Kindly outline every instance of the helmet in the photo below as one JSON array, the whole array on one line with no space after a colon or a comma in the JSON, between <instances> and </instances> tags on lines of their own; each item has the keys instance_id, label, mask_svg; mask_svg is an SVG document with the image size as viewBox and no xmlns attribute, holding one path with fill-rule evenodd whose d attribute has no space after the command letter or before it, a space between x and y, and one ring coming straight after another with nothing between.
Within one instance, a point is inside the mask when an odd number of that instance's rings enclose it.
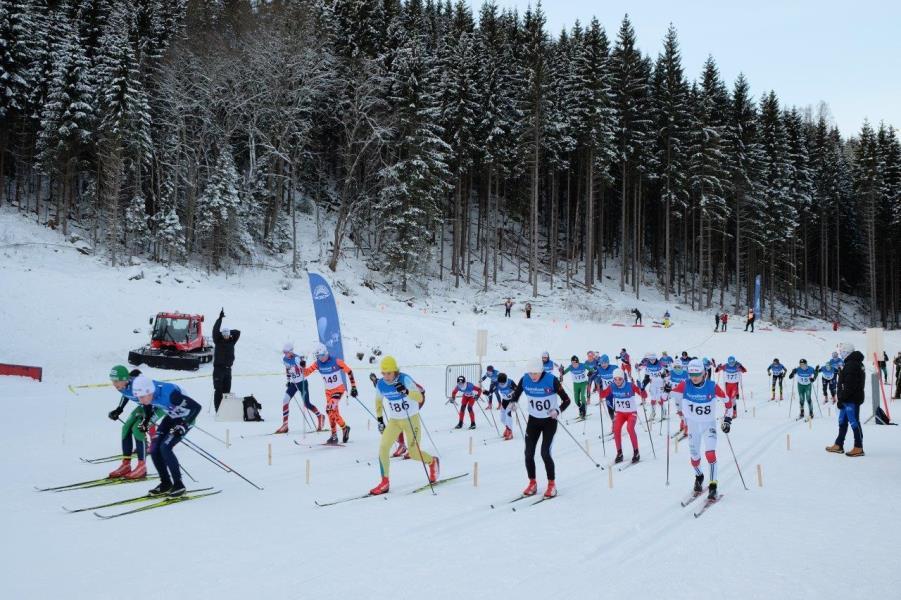
<instances>
[{"instance_id":1,"label":"helmet","mask_svg":"<svg viewBox=\"0 0 901 600\"><path fill-rule=\"evenodd\" d=\"M140 376L136 377L132 383L132 393L137 397L141 397L154 394L155 388L151 379L141 374Z\"/></svg>"},{"instance_id":2,"label":"helmet","mask_svg":"<svg viewBox=\"0 0 901 600\"><path fill-rule=\"evenodd\" d=\"M321 343L317 345L315 352L317 358L326 358L329 356L329 352L327 348L324 344Z\"/></svg>"},{"instance_id":3,"label":"helmet","mask_svg":"<svg viewBox=\"0 0 901 600\"><path fill-rule=\"evenodd\" d=\"M542 353L541 357L543 361L545 361L549 360L549 353L546 351Z\"/></svg>"},{"instance_id":4,"label":"helmet","mask_svg":"<svg viewBox=\"0 0 901 600\"><path fill-rule=\"evenodd\" d=\"M689 362L687 370L689 375L703 374L705 370L704 365L702 361L698 359L694 359Z\"/></svg>"},{"instance_id":5,"label":"helmet","mask_svg":"<svg viewBox=\"0 0 901 600\"><path fill-rule=\"evenodd\" d=\"M571 362L578 362L579 360L578 356L574 355L571 358Z\"/></svg>"},{"instance_id":6,"label":"helmet","mask_svg":"<svg viewBox=\"0 0 901 600\"><path fill-rule=\"evenodd\" d=\"M380 364L380 368L381 372L398 372L399 370L396 359L392 356L387 355L382 358Z\"/></svg>"},{"instance_id":7,"label":"helmet","mask_svg":"<svg viewBox=\"0 0 901 600\"><path fill-rule=\"evenodd\" d=\"M506 373L501 372L498 376L498 383L503 384L507 382L508 378Z\"/></svg>"},{"instance_id":8,"label":"helmet","mask_svg":"<svg viewBox=\"0 0 901 600\"><path fill-rule=\"evenodd\" d=\"M595 352L591 350L590 350L586 353L590 360L591 359L596 356Z\"/></svg>"},{"instance_id":9,"label":"helmet","mask_svg":"<svg viewBox=\"0 0 901 600\"><path fill-rule=\"evenodd\" d=\"M705 369L711 365L711 361L709 358L705 357L704 357L702 361L702 364Z\"/></svg>"},{"instance_id":10,"label":"helmet","mask_svg":"<svg viewBox=\"0 0 901 600\"><path fill-rule=\"evenodd\" d=\"M487 371L494 371L494 367L492 365L488 365L486 368Z\"/></svg>"},{"instance_id":11,"label":"helmet","mask_svg":"<svg viewBox=\"0 0 901 600\"><path fill-rule=\"evenodd\" d=\"M456 380L457 384L462 384L466 382L466 378L464 376L460 375L459 375Z\"/></svg>"},{"instance_id":12,"label":"helmet","mask_svg":"<svg viewBox=\"0 0 901 600\"><path fill-rule=\"evenodd\" d=\"M526 371L529 373L543 373L544 369L542 361L538 357L528 360L526 367Z\"/></svg>"},{"instance_id":13,"label":"helmet","mask_svg":"<svg viewBox=\"0 0 901 600\"><path fill-rule=\"evenodd\" d=\"M283 353L289 353L293 352L294 348L294 346L292 342L288 342L283 345Z\"/></svg>"},{"instance_id":14,"label":"helmet","mask_svg":"<svg viewBox=\"0 0 901 600\"><path fill-rule=\"evenodd\" d=\"M736 358L735 357L730 355L727 359L727 361L730 365L735 363L736 362Z\"/></svg>"},{"instance_id":15,"label":"helmet","mask_svg":"<svg viewBox=\"0 0 901 600\"><path fill-rule=\"evenodd\" d=\"M612 375L614 379L624 379L625 377L623 370L619 368L615 368L612 374Z\"/></svg>"},{"instance_id":16,"label":"helmet","mask_svg":"<svg viewBox=\"0 0 901 600\"><path fill-rule=\"evenodd\" d=\"M113 381L118 381L123 382L129 380L129 372L126 366L120 365L115 365L110 371L109 378Z\"/></svg>"},{"instance_id":17,"label":"helmet","mask_svg":"<svg viewBox=\"0 0 901 600\"><path fill-rule=\"evenodd\" d=\"M609 359L608 355L604 354L602 354L599 358L600 365L601 364L609 364Z\"/></svg>"},{"instance_id":18,"label":"helmet","mask_svg":"<svg viewBox=\"0 0 901 600\"><path fill-rule=\"evenodd\" d=\"M685 357L689 356L688 355L687 351L683 350L681 353L681 356Z\"/></svg>"},{"instance_id":19,"label":"helmet","mask_svg":"<svg viewBox=\"0 0 901 600\"><path fill-rule=\"evenodd\" d=\"M662 351L662 356L668 356L668 355L667 351Z\"/></svg>"}]
</instances>

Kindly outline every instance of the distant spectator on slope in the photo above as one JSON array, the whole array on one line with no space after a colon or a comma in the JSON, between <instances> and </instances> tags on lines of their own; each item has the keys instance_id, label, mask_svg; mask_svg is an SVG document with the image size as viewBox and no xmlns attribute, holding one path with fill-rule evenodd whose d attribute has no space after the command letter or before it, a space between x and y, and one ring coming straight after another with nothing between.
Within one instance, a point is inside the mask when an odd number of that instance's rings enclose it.
<instances>
[{"instance_id":1,"label":"distant spectator on slope","mask_svg":"<svg viewBox=\"0 0 901 600\"><path fill-rule=\"evenodd\" d=\"M511 311L513 304L513 302L511 298L507 298L504 304L505 312L505 317L511 317Z\"/></svg>"},{"instance_id":2,"label":"distant spectator on slope","mask_svg":"<svg viewBox=\"0 0 901 600\"><path fill-rule=\"evenodd\" d=\"M750 326L750 331L754 333L755 314L753 308L749 308L748 311L746 323L745 332L747 332Z\"/></svg>"},{"instance_id":3,"label":"distant spectator on slope","mask_svg":"<svg viewBox=\"0 0 901 600\"><path fill-rule=\"evenodd\" d=\"M531 318L532 307L531 303L527 302L525 305L525 310L526 318L529 319Z\"/></svg>"},{"instance_id":4,"label":"distant spectator on slope","mask_svg":"<svg viewBox=\"0 0 901 600\"><path fill-rule=\"evenodd\" d=\"M635 308L631 311L633 315L634 313L635 319L635 325L639 325L642 324L642 313L636 308Z\"/></svg>"},{"instance_id":5,"label":"distant spectator on slope","mask_svg":"<svg viewBox=\"0 0 901 600\"><path fill-rule=\"evenodd\" d=\"M723 332L727 331L727 326L729 317L727 312L723 312L721 316L721 331Z\"/></svg>"},{"instance_id":6,"label":"distant spectator on slope","mask_svg":"<svg viewBox=\"0 0 901 600\"><path fill-rule=\"evenodd\" d=\"M719 331L720 323L720 314L716 312L715 317L715 330L713 331L717 332Z\"/></svg>"}]
</instances>

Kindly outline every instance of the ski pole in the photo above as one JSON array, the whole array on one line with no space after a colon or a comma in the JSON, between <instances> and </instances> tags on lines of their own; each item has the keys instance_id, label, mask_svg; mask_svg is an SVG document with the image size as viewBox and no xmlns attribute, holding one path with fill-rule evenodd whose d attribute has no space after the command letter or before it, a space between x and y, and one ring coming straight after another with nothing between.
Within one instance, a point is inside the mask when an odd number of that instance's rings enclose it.
<instances>
[{"instance_id":1,"label":"ski pole","mask_svg":"<svg viewBox=\"0 0 901 600\"><path fill-rule=\"evenodd\" d=\"M604 456L606 457L606 447L605 440L604 423L604 419L603 414L606 408L604 399L600 399L600 409L601 433L602 447Z\"/></svg>"},{"instance_id":2,"label":"ski pole","mask_svg":"<svg viewBox=\"0 0 901 600\"><path fill-rule=\"evenodd\" d=\"M516 412L515 410L516 421L521 434L521 438L525 439L525 437L521 422L520 421L520 410L518 404L518 402L515 403Z\"/></svg>"},{"instance_id":3,"label":"ski pole","mask_svg":"<svg viewBox=\"0 0 901 600\"><path fill-rule=\"evenodd\" d=\"M814 393L816 401L816 405L818 409L821 419L823 415L822 410L820 404L820 400L818 390L816 385L815 382L812 384L814 388Z\"/></svg>"},{"instance_id":4,"label":"ski pole","mask_svg":"<svg viewBox=\"0 0 901 600\"><path fill-rule=\"evenodd\" d=\"M490 420L484 408L481 406L480 399L476 398L474 401L476 405L478 405L484 416L486 420L493 423L495 427L497 433L500 438L500 434L501 436L499 429L495 420L492 413Z\"/></svg>"},{"instance_id":5,"label":"ski pole","mask_svg":"<svg viewBox=\"0 0 901 600\"><path fill-rule=\"evenodd\" d=\"M729 434L728 432L724 432L729 446L735 462L736 467L741 479L744 489L748 492L748 488L746 484L734 451Z\"/></svg>"},{"instance_id":6,"label":"ski pole","mask_svg":"<svg viewBox=\"0 0 901 600\"><path fill-rule=\"evenodd\" d=\"M792 408L795 392L795 387L796 386L792 385L791 390L791 395L789 405L788 416L790 419L791 415Z\"/></svg>"},{"instance_id":7,"label":"ski pole","mask_svg":"<svg viewBox=\"0 0 901 600\"><path fill-rule=\"evenodd\" d=\"M405 410L411 433L419 455L419 459L423 467L427 482L433 495L437 495L427 469L425 463L422 459L422 453L421 449L412 420L407 409ZM420 422L422 422L420 416Z\"/></svg>"},{"instance_id":8,"label":"ski pole","mask_svg":"<svg viewBox=\"0 0 901 600\"><path fill-rule=\"evenodd\" d=\"M233 473L260 491L264 489L247 478L210 453L205 450L187 438L183 438L183 441L188 448L190 448L208 460L225 471Z\"/></svg>"},{"instance_id":9,"label":"ski pole","mask_svg":"<svg viewBox=\"0 0 901 600\"><path fill-rule=\"evenodd\" d=\"M298 409L301 413L302 417L304 421L305 430L308 426L311 432L316 427L313 427L311 418L308 414L308 412L296 397L292 399L294 400Z\"/></svg>"},{"instance_id":10,"label":"ski pole","mask_svg":"<svg viewBox=\"0 0 901 600\"><path fill-rule=\"evenodd\" d=\"M743 377L739 374L740 393L740 397L742 402L743 408L744 413L748 413L745 395L743 388Z\"/></svg>"},{"instance_id":11,"label":"ski pole","mask_svg":"<svg viewBox=\"0 0 901 600\"><path fill-rule=\"evenodd\" d=\"M576 439L562 421L556 418L558 424L570 437L573 441L579 448L597 468L604 469L588 452Z\"/></svg>"},{"instance_id":12,"label":"ski pole","mask_svg":"<svg viewBox=\"0 0 901 600\"><path fill-rule=\"evenodd\" d=\"M646 424L648 428L648 432L650 444L652 449L652 454L656 460L656 452L653 444L653 440L648 423L647 413L645 408L644 403L641 403L642 409L645 419Z\"/></svg>"},{"instance_id":13,"label":"ski pole","mask_svg":"<svg viewBox=\"0 0 901 600\"><path fill-rule=\"evenodd\" d=\"M207 431L199 426L195 425L194 424L193 428L198 430L210 437L220 442L224 445L225 445L225 440Z\"/></svg>"},{"instance_id":14,"label":"ski pole","mask_svg":"<svg viewBox=\"0 0 901 600\"><path fill-rule=\"evenodd\" d=\"M368 407L360 401L358 397L354 397L354 398L375 421L377 421L376 417Z\"/></svg>"},{"instance_id":15,"label":"ski pole","mask_svg":"<svg viewBox=\"0 0 901 600\"><path fill-rule=\"evenodd\" d=\"M152 440L148 440L146 443L145 452L145 461L146 459L146 455L150 454L150 448L152 444ZM196 483L197 481L183 466L179 465L181 470L194 482ZM117 418L118 421L124 425L126 423L121 418ZM129 455L129 461L131 455Z\"/></svg>"},{"instance_id":16,"label":"ski pole","mask_svg":"<svg viewBox=\"0 0 901 600\"><path fill-rule=\"evenodd\" d=\"M436 455L440 456L441 455L440 451L435 443L423 418L420 412L420 420L422 427L425 431L432 445L435 450Z\"/></svg>"},{"instance_id":17,"label":"ski pole","mask_svg":"<svg viewBox=\"0 0 901 600\"><path fill-rule=\"evenodd\" d=\"M669 409L670 411L669 403L670 399L667 395L667 411L668 415L667 422L667 439L666 462L666 486L669 486L670 482L670 439L670 426Z\"/></svg>"}]
</instances>

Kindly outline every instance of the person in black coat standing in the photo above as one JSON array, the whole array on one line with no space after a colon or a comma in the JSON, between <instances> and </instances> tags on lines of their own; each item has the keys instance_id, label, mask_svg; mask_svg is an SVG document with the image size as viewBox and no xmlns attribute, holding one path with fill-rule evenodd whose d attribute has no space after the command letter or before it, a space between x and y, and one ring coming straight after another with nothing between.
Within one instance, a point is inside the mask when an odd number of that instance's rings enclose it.
<instances>
[{"instance_id":1,"label":"person in black coat standing","mask_svg":"<svg viewBox=\"0 0 901 600\"><path fill-rule=\"evenodd\" d=\"M855 350L852 344L846 342L841 344L839 352L843 359L844 365L838 374L838 397L837 406L839 411L838 416L839 432L834 444L826 448L827 452L844 453L843 445L849 424L853 431L854 447L846 455L852 457L864 456L862 445L862 428L860 420L860 408L864 401L864 394L866 375L863 361L865 356L860 352Z\"/></svg>"},{"instance_id":2,"label":"person in black coat standing","mask_svg":"<svg viewBox=\"0 0 901 600\"><path fill-rule=\"evenodd\" d=\"M214 325L213 332L214 349L213 366L214 406L217 413L223 396L222 394L231 392L231 371L235 357L235 346L240 336L240 331L226 327L222 328L222 321L225 316L223 308Z\"/></svg>"}]
</instances>

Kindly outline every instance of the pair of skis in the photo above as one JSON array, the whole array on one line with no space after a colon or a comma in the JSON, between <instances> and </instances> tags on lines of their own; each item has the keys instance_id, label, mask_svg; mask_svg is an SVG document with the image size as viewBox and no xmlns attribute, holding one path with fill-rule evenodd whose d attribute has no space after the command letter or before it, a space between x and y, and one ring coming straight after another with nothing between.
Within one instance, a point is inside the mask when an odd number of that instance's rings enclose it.
<instances>
[{"instance_id":1,"label":"pair of skis","mask_svg":"<svg viewBox=\"0 0 901 600\"><path fill-rule=\"evenodd\" d=\"M320 502L319 500L314 501L315 505L319 507L325 507L368 498L382 496L387 499L387 494L374 495L369 493L347 497L329 501L324 501ZM440 479L432 483L423 485L408 491L407 494L414 494L429 490L433 487L456 480L460 479L469 475L468 472Z\"/></svg>"},{"instance_id":2,"label":"pair of skis","mask_svg":"<svg viewBox=\"0 0 901 600\"><path fill-rule=\"evenodd\" d=\"M115 478L107 477L64 485L52 487L46 487L42 488L35 486L35 490L43 492L47 491L58 492L70 491L115 485L120 485L140 482L144 482L159 478L155 475L137 479Z\"/></svg>"},{"instance_id":3,"label":"pair of skis","mask_svg":"<svg viewBox=\"0 0 901 600\"><path fill-rule=\"evenodd\" d=\"M693 512L693 516L696 518L700 517L706 510L718 502L723 498L724 494L718 493L714 499L707 497L700 508ZM682 500L681 505L683 508L689 506L696 500L707 492L707 487L705 489L699 492L693 491L684 499Z\"/></svg>"},{"instance_id":4,"label":"pair of skis","mask_svg":"<svg viewBox=\"0 0 901 600\"><path fill-rule=\"evenodd\" d=\"M63 506L63 510L70 514L91 511L100 519L109 519L145 511L189 500L220 493L222 490L215 490L211 487L188 490L183 496L174 497L154 496L149 494L93 506L71 509ZM142 503L144 502L153 502L130 510L109 514L102 514L94 511L101 509Z\"/></svg>"}]
</instances>

